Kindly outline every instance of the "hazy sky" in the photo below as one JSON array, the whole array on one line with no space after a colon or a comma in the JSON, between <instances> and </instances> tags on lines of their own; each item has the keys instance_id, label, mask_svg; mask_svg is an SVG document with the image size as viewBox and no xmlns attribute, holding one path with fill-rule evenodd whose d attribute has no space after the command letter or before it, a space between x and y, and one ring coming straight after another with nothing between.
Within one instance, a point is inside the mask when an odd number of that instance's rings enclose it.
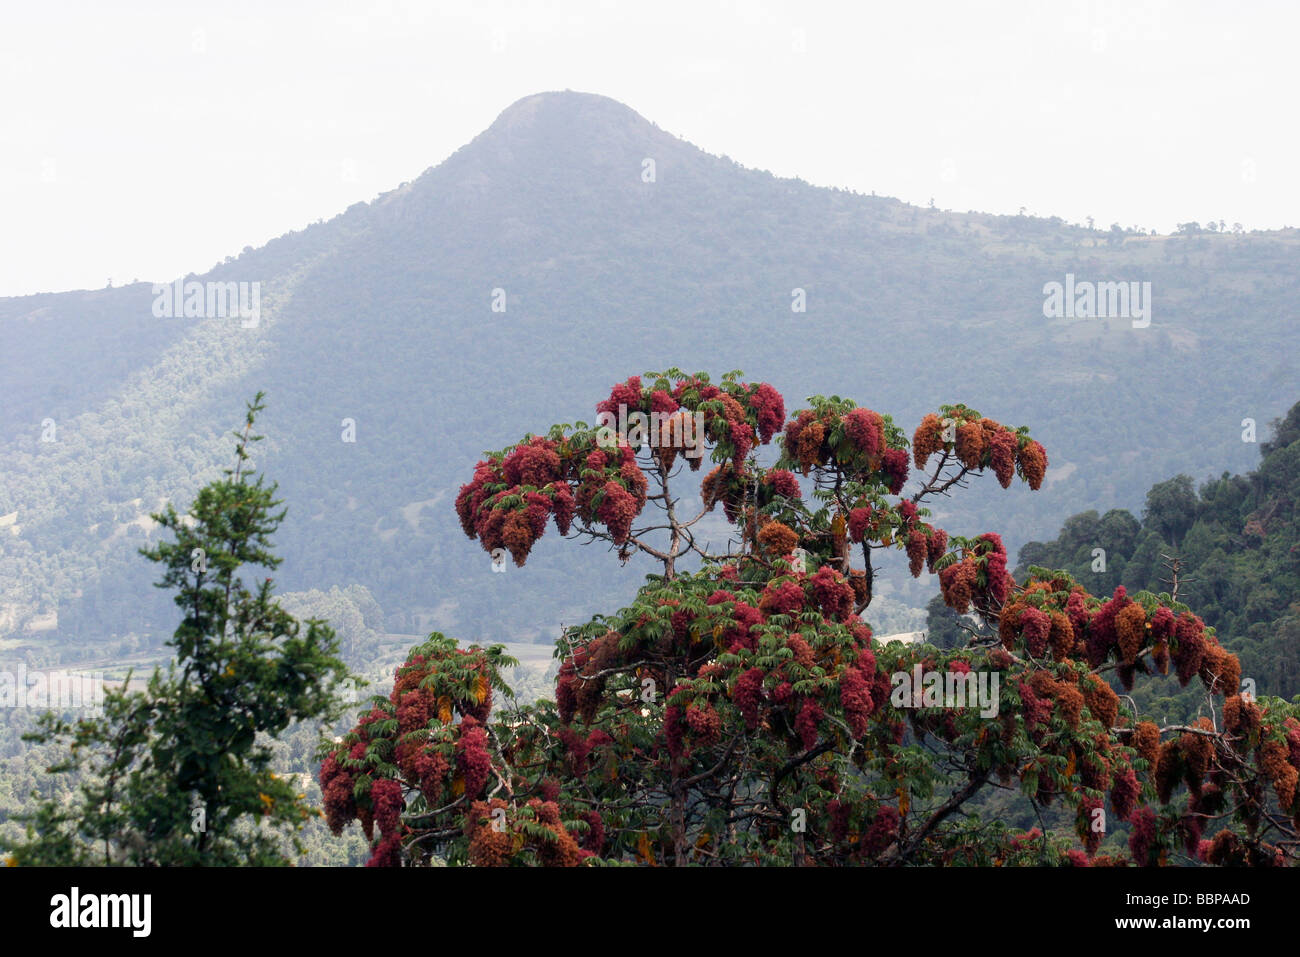
<instances>
[{"instance_id":1,"label":"hazy sky","mask_svg":"<svg viewBox=\"0 0 1300 957\"><path fill-rule=\"evenodd\" d=\"M811 2L365 3L211 2L95 3L0 0L0 296L171 279L376 196L445 159L522 95L565 88L611 95L673 134L754 168L943 208L1048 215L1169 230L1180 221L1218 219L1260 229L1300 224L1295 60L1300 8L1292 2Z\"/></svg>"}]
</instances>

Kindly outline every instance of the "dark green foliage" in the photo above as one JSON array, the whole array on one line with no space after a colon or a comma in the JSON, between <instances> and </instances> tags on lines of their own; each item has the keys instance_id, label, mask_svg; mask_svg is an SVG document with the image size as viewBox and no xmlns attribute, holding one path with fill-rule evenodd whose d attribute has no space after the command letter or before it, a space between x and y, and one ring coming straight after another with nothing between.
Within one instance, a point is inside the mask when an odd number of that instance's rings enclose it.
<instances>
[{"instance_id":1,"label":"dark green foliage","mask_svg":"<svg viewBox=\"0 0 1300 957\"><path fill-rule=\"evenodd\" d=\"M946 604L941 594L936 594L926 606L927 618L927 642L942 650L952 650L966 646L977 636L986 637L990 634L988 628L974 616L961 616Z\"/></svg>"}]
</instances>

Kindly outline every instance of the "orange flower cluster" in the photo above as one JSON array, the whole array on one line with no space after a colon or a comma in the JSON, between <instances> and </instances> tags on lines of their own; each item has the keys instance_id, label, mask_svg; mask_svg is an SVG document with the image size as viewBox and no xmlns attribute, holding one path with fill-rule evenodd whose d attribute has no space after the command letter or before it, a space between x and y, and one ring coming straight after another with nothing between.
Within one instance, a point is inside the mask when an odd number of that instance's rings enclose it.
<instances>
[{"instance_id":1,"label":"orange flower cluster","mask_svg":"<svg viewBox=\"0 0 1300 957\"><path fill-rule=\"evenodd\" d=\"M1151 722L1143 721L1137 723L1131 736L1130 744L1149 765L1149 773L1154 773L1158 760L1160 744L1159 727Z\"/></svg>"},{"instance_id":2,"label":"orange flower cluster","mask_svg":"<svg viewBox=\"0 0 1300 957\"><path fill-rule=\"evenodd\" d=\"M771 557L783 557L791 554L798 543L798 534L786 525L778 521L769 521L759 530L758 537L759 542Z\"/></svg>"},{"instance_id":3,"label":"orange flower cluster","mask_svg":"<svg viewBox=\"0 0 1300 957\"><path fill-rule=\"evenodd\" d=\"M469 836L468 858L472 865L482 867L496 867L508 865L515 852L517 837L506 828L499 828L495 825L507 811L508 804L500 798L494 798L489 801L475 801L466 817L466 830Z\"/></svg>"},{"instance_id":4,"label":"orange flower cluster","mask_svg":"<svg viewBox=\"0 0 1300 957\"><path fill-rule=\"evenodd\" d=\"M1175 619L1172 609L1162 605L1149 614L1143 604L1129 598L1123 586L1117 587L1111 599L1100 604L1080 587L1063 580L1032 582L1004 605L998 622L1001 641L1008 650L1024 646L1032 657L1040 657L1040 650L1050 646L1054 660L1085 659L1090 667L1098 668L1111 657L1118 663L1118 676L1126 688L1131 688L1137 669L1166 672L1171 656L1183 685L1198 673L1209 691L1226 696L1234 694L1240 685L1241 667L1238 658L1220 646L1198 617L1185 611ZM1036 615L1025 615L1027 608L1038 608L1049 616L1049 627L1044 644L1043 623ZM1149 652L1153 666L1147 667L1141 658ZM954 597L959 598L958 583L954 583Z\"/></svg>"},{"instance_id":5,"label":"orange flower cluster","mask_svg":"<svg viewBox=\"0 0 1300 957\"><path fill-rule=\"evenodd\" d=\"M1031 677L1030 686L1040 699L1052 701L1060 715L1071 729L1078 730L1083 708L1086 703L1084 695L1077 684L1065 678L1057 678L1047 671L1035 671Z\"/></svg>"},{"instance_id":6,"label":"orange flower cluster","mask_svg":"<svg viewBox=\"0 0 1300 957\"><path fill-rule=\"evenodd\" d=\"M826 413L820 418L812 410L803 410L798 413L794 419L787 423L784 433L784 438L786 453L799 464L802 474L806 476L814 466L825 465L830 459L830 452L825 443L827 431Z\"/></svg>"},{"instance_id":7,"label":"orange flower cluster","mask_svg":"<svg viewBox=\"0 0 1300 957\"><path fill-rule=\"evenodd\" d=\"M1216 640L1205 643L1198 673L1206 687L1213 692L1227 696L1237 694L1241 686L1241 666L1238 658L1221 647Z\"/></svg>"},{"instance_id":8,"label":"orange flower cluster","mask_svg":"<svg viewBox=\"0 0 1300 957\"><path fill-rule=\"evenodd\" d=\"M526 815L512 811L504 800L496 798L489 801L475 801L466 817L466 831L469 837L468 857L471 865L483 867L508 866L527 851L531 851L539 865L549 867L576 867L594 853L582 849L561 821L559 806L554 802L532 798L525 806L532 814ZM531 819L546 836L539 835L519 825L523 819Z\"/></svg>"},{"instance_id":9,"label":"orange flower cluster","mask_svg":"<svg viewBox=\"0 0 1300 957\"><path fill-rule=\"evenodd\" d=\"M1195 793L1199 793L1203 782L1209 772L1215 751L1214 740L1206 735L1189 731L1183 733L1179 739L1179 749L1183 758L1185 769L1185 778L1189 788ZM1199 718L1192 726L1202 731L1213 732L1213 723L1207 718Z\"/></svg>"},{"instance_id":10,"label":"orange flower cluster","mask_svg":"<svg viewBox=\"0 0 1300 957\"><path fill-rule=\"evenodd\" d=\"M1032 490L1036 491L1041 487L1048 465L1047 455L1043 446L1035 440L1025 440L1019 446L1016 456L1016 465L1017 471L1023 480L1027 482Z\"/></svg>"},{"instance_id":11,"label":"orange flower cluster","mask_svg":"<svg viewBox=\"0 0 1300 957\"><path fill-rule=\"evenodd\" d=\"M916 466L923 469L931 456L945 450L952 452L965 468L975 471L991 468L1003 488L1008 488L1017 470L1034 491L1040 489L1047 466L1046 453L1041 444L1014 430L963 406L958 406L946 411L955 441L946 441L945 419L934 413L925 416L913 434L913 460Z\"/></svg>"},{"instance_id":12,"label":"orange flower cluster","mask_svg":"<svg viewBox=\"0 0 1300 957\"><path fill-rule=\"evenodd\" d=\"M1287 744L1270 738L1262 743L1256 753L1257 764L1262 775L1272 784L1280 806L1284 812L1289 813L1296 809L1297 784L1300 780L1300 771L1290 762Z\"/></svg>"},{"instance_id":13,"label":"orange flower cluster","mask_svg":"<svg viewBox=\"0 0 1300 957\"><path fill-rule=\"evenodd\" d=\"M741 518L747 500L752 503L751 474L728 461L708 472L701 484L701 499L706 509L711 510L721 501L728 521L735 523Z\"/></svg>"},{"instance_id":14,"label":"orange flower cluster","mask_svg":"<svg viewBox=\"0 0 1300 957\"><path fill-rule=\"evenodd\" d=\"M1115 619L1115 624L1120 660L1125 666L1133 666L1145 640L1147 622L1145 610L1140 604L1133 602L1122 608Z\"/></svg>"},{"instance_id":15,"label":"orange flower cluster","mask_svg":"<svg viewBox=\"0 0 1300 957\"><path fill-rule=\"evenodd\" d=\"M1225 730L1248 743L1260 729L1262 714L1257 704L1238 694L1227 698L1224 703L1223 718Z\"/></svg>"},{"instance_id":16,"label":"orange flower cluster","mask_svg":"<svg viewBox=\"0 0 1300 957\"><path fill-rule=\"evenodd\" d=\"M1107 729L1113 728L1119 723L1119 697L1107 683L1094 674L1086 674L1078 683L1090 713Z\"/></svg>"},{"instance_id":17,"label":"orange flower cluster","mask_svg":"<svg viewBox=\"0 0 1300 957\"><path fill-rule=\"evenodd\" d=\"M946 603L959 614L965 614L969 611L972 598L978 587L978 568L972 557L968 556L946 567L939 574L941 590Z\"/></svg>"},{"instance_id":18,"label":"orange flower cluster","mask_svg":"<svg viewBox=\"0 0 1300 957\"><path fill-rule=\"evenodd\" d=\"M926 414L913 434L912 447L914 464L919 469L924 469L928 460L931 455L943 450L945 446L944 436L944 425L939 416L933 413Z\"/></svg>"}]
</instances>

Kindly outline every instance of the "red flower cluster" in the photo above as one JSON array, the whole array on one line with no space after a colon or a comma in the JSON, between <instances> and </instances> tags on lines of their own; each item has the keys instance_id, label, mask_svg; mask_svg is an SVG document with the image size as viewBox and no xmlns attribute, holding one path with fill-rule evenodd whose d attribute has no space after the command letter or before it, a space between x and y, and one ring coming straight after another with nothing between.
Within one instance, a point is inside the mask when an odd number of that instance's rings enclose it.
<instances>
[{"instance_id":1,"label":"red flower cluster","mask_svg":"<svg viewBox=\"0 0 1300 957\"><path fill-rule=\"evenodd\" d=\"M1132 829L1129 839L1129 846L1134 862L1139 866L1146 866L1151 862L1150 857L1156 838L1156 818L1155 813L1150 807L1143 807L1130 818Z\"/></svg>"},{"instance_id":2,"label":"red flower cluster","mask_svg":"<svg viewBox=\"0 0 1300 957\"><path fill-rule=\"evenodd\" d=\"M806 699L800 709L795 722L795 728L805 749L811 749L817 744L818 736L818 725L824 715L823 709L814 699Z\"/></svg>"},{"instance_id":3,"label":"red flower cluster","mask_svg":"<svg viewBox=\"0 0 1300 957\"><path fill-rule=\"evenodd\" d=\"M1019 613L1019 622L1028 652L1033 658L1040 658L1044 656L1048 647L1048 638L1051 626L1051 620L1049 616L1040 610L1032 607L1026 607Z\"/></svg>"},{"instance_id":4,"label":"red flower cluster","mask_svg":"<svg viewBox=\"0 0 1300 957\"><path fill-rule=\"evenodd\" d=\"M850 540L856 543L861 543L870 534L874 534L873 511L871 507L865 506L851 509L849 514L848 529Z\"/></svg>"},{"instance_id":5,"label":"red flower cluster","mask_svg":"<svg viewBox=\"0 0 1300 957\"><path fill-rule=\"evenodd\" d=\"M750 396L750 405L756 415L761 444L768 444L777 433L781 431L785 421L785 410L783 398L777 390L767 383L761 383L755 387Z\"/></svg>"},{"instance_id":6,"label":"red flower cluster","mask_svg":"<svg viewBox=\"0 0 1300 957\"><path fill-rule=\"evenodd\" d=\"M870 826L861 838L861 845L864 854L870 858L876 857L889 848L897 838L900 821L899 813L893 806L885 805L880 808Z\"/></svg>"},{"instance_id":7,"label":"red flower cluster","mask_svg":"<svg viewBox=\"0 0 1300 957\"><path fill-rule=\"evenodd\" d=\"M874 704L871 692L871 685L857 668L851 666L846 668L840 681L840 699L852 733L856 739L866 736L868 728L868 719L874 709Z\"/></svg>"},{"instance_id":8,"label":"red flower cluster","mask_svg":"<svg viewBox=\"0 0 1300 957\"><path fill-rule=\"evenodd\" d=\"M535 436L528 443L517 446L502 460L500 468L507 484L514 486L530 486L541 488L559 480L562 474L560 458L556 451L557 443Z\"/></svg>"},{"instance_id":9,"label":"red flower cluster","mask_svg":"<svg viewBox=\"0 0 1300 957\"><path fill-rule=\"evenodd\" d=\"M909 571L914 578L919 577L923 568L929 552L929 538L919 528L913 528L907 534L905 549L909 560Z\"/></svg>"},{"instance_id":10,"label":"red flower cluster","mask_svg":"<svg viewBox=\"0 0 1300 957\"><path fill-rule=\"evenodd\" d=\"M960 614L965 614L969 611L971 600L978 587L978 569L973 558L969 556L948 566L939 572L940 588L946 604Z\"/></svg>"},{"instance_id":11,"label":"red flower cluster","mask_svg":"<svg viewBox=\"0 0 1300 957\"><path fill-rule=\"evenodd\" d=\"M761 668L753 667L742 673L732 688L732 700L746 722L746 727L751 731L757 728L759 719L759 707L762 696L764 673Z\"/></svg>"},{"instance_id":12,"label":"red flower cluster","mask_svg":"<svg viewBox=\"0 0 1300 957\"><path fill-rule=\"evenodd\" d=\"M972 606L993 621L993 614L1006 603L1014 586L1014 581L1008 571L1006 551L1000 537L994 533L985 533L977 538L958 561L939 571L940 586L945 602L960 614L965 614ZM979 583L982 571L985 583Z\"/></svg>"},{"instance_id":13,"label":"red flower cluster","mask_svg":"<svg viewBox=\"0 0 1300 957\"><path fill-rule=\"evenodd\" d=\"M1014 433L1005 429L998 429L988 435L989 462L1002 488L1008 488L1015 474L1016 452L1016 438Z\"/></svg>"},{"instance_id":14,"label":"red flower cluster","mask_svg":"<svg viewBox=\"0 0 1300 957\"><path fill-rule=\"evenodd\" d=\"M1122 820L1126 820L1132 812L1140 795L1140 786L1136 774L1132 768L1125 768L1115 777L1110 796L1112 808L1116 816Z\"/></svg>"},{"instance_id":15,"label":"red flower cluster","mask_svg":"<svg viewBox=\"0 0 1300 957\"><path fill-rule=\"evenodd\" d=\"M620 635L612 630L601 637L574 648L571 655L563 661L557 677L556 690L557 710L562 721L568 725L577 713L587 722L592 721L601 702L606 682L605 676L596 677L619 660L620 654L618 647Z\"/></svg>"},{"instance_id":16,"label":"red flower cluster","mask_svg":"<svg viewBox=\"0 0 1300 957\"><path fill-rule=\"evenodd\" d=\"M488 753L488 741L486 732L473 717L466 716L461 723L460 734L455 746L456 758L456 767L464 782L464 793L471 798L478 797L486 786L491 772L491 759Z\"/></svg>"},{"instance_id":17,"label":"red flower cluster","mask_svg":"<svg viewBox=\"0 0 1300 957\"><path fill-rule=\"evenodd\" d=\"M322 764L318 778L322 793L326 822L331 832L336 836L341 834L344 827L356 817L356 807L354 799L354 781L351 775L339 765L336 755L331 753Z\"/></svg>"},{"instance_id":18,"label":"red flower cluster","mask_svg":"<svg viewBox=\"0 0 1300 957\"><path fill-rule=\"evenodd\" d=\"M673 390L673 396L676 400L693 408L701 401L707 401L718 397L721 393L721 389L696 377L688 377L678 381ZM694 392L694 402L688 402L690 392Z\"/></svg>"},{"instance_id":19,"label":"red flower cluster","mask_svg":"<svg viewBox=\"0 0 1300 957\"><path fill-rule=\"evenodd\" d=\"M806 599L804 588L796 580L786 579L781 581L769 583L764 589L759 601L759 610L767 615L793 615L802 610Z\"/></svg>"},{"instance_id":20,"label":"red flower cluster","mask_svg":"<svg viewBox=\"0 0 1300 957\"><path fill-rule=\"evenodd\" d=\"M629 412L643 410L643 393L640 376L632 376L624 383L616 384L612 389L609 399L597 403L596 408L597 413L610 413L617 416L622 405Z\"/></svg>"},{"instance_id":21,"label":"red flower cluster","mask_svg":"<svg viewBox=\"0 0 1300 957\"><path fill-rule=\"evenodd\" d=\"M854 614L855 595L852 586L842 574L829 566L822 566L810 579L814 595L824 615L830 619L844 621Z\"/></svg>"},{"instance_id":22,"label":"red flower cluster","mask_svg":"<svg viewBox=\"0 0 1300 957\"><path fill-rule=\"evenodd\" d=\"M855 408L842 417L845 434L861 454L870 459L881 455L885 447L885 440L883 420L879 414L871 410L863 408Z\"/></svg>"},{"instance_id":23,"label":"red flower cluster","mask_svg":"<svg viewBox=\"0 0 1300 957\"><path fill-rule=\"evenodd\" d=\"M380 779L373 782L370 789L370 797L373 807L374 819L382 836L387 837L396 833L401 823L401 814L404 808L404 798L401 783L392 779Z\"/></svg>"},{"instance_id":24,"label":"red flower cluster","mask_svg":"<svg viewBox=\"0 0 1300 957\"><path fill-rule=\"evenodd\" d=\"M1172 650L1172 655L1179 681L1184 686L1199 672L1206 647L1203 632L1203 624L1199 618L1185 611L1178 619L1175 626L1175 643Z\"/></svg>"},{"instance_id":25,"label":"red flower cluster","mask_svg":"<svg viewBox=\"0 0 1300 957\"><path fill-rule=\"evenodd\" d=\"M984 568L987 583L985 589L988 598L1000 607L1007 599L1015 582L1007 570L1007 554L1000 536L995 533L986 533L979 536L977 541L984 544L977 546L977 552L985 557Z\"/></svg>"},{"instance_id":26,"label":"red flower cluster","mask_svg":"<svg viewBox=\"0 0 1300 957\"><path fill-rule=\"evenodd\" d=\"M597 520L606 525L615 543L622 546L630 536L632 523L640 510L636 497L625 489L620 483L610 480L603 486L603 497L594 514Z\"/></svg>"},{"instance_id":27,"label":"red flower cluster","mask_svg":"<svg viewBox=\"0 0 1300 957\"><path fill-rule=\"evenodd\" d=\"M702 704L697 701L686 708L685 715L686 721L691 731L694 741L701 747L706 747L716 742L720 737L722 724L721 719L716 710L706 702Z\"/></svg>"},{"instance_id":28,"label":"red flower cluster","mask_svg":"<svg viewBox=\"0 0 1300 957\"><path fill-rule=\"evenodd\" d=\"M774 495L793 500L801 499L801 491L797 477L790 471L782 469L773 469L765 472L762 481L764 485L768 486Z\"/></svg>"},{"instance_id":29,"label":"red flower cluster","mask_svg":"<svg viewBox=\"0 0 1300 957\"><path fill-rule=\"evenodd\" d=\"M884 451L882 455L881 471L890 494L896 495L900 494L908 476L909 470L907 450L895 448L889 448Z\"/></svg>"},{"instance_id":30,"label":"red flower cluster","mask_svg":"<svg viewBox=\"0 0 1300 957\"><path fill-rule=\"evenodd\" d=\"M568 535L575 514L590 524L605 524L616 544L623 545L630 535L632 522L646 504L647 480L636 460L636 451L621 442L615 449L592 448L590 435L559 440L535 437L505 453L499 453L477 464L473 480L460 488L456 501L457 513L466 536L478 539L485 551L508 548L516 564L523 566L534 543L542 536L551 517L562 535ZM626 384L615 387L609 401L600 403L602 411L635 398L631 405L639 409L642 404L665 409L676 401L663 390L656 390L644 404L639 395L639 381L635 377Z\"/></svg>"}]
</instances>

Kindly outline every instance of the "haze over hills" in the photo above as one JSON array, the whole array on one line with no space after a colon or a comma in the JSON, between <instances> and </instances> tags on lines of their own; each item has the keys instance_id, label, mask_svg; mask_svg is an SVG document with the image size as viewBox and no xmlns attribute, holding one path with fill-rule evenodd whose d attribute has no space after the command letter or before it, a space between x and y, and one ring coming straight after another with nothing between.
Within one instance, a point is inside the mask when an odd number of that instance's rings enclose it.
<instances>
[{"instance_id":1,"label":"haze over hills","mask_svg":"<svg viewBox=\"0 0 1300 957\"><path fill-rule=\"evenodd\" d=\"M614 382L650 369L741 370L780 389L791 412L811 393L839 394L891 415L907 431L942 402L964 402L1005 423L1029 425L1051 456L1047 483L1038 494L982 480L935 520L956 534L1002 531L1012 551L1030 538L1051 539L1065 517L1086 508L1139 507L1148 486L1181 471L1199 478L1250 468L1258 452L1241 438L1244 417L1265 425L1296 402L1300 236L1296 231L1156 237L1091 230L1048 219L951 213L784 180L702 152L606 97L570 92L532 95L510 106L481 136L411 183L187 279L261 283L261 320L155 318L151 285L0 299L0 452L6 461L0 495L0 637L7 647L64 648L67 659L108 636L173 629L173 610L147 587L154 571L135 552L151 532L145 515L165 498L183 502L230 461L229 434L254 391L268 392L259 467L278 482L290 513L278 537L283 590L363 583L375 594L394 633L439 629L467 639L553 640L555 627L630 599L644 569L544 538L526 568L493 575L488 557L461 533L451 503L483 450L501 448L556 422L589 421ZM1070 273L1082 281L1151 282L1152 319L1045 319L1043 286ZM807 312L792 312L792 290L805 290ZM356 442L343 442L343 419L354 420ZM506 311L493 312L494 290L504 291ZM203 228L176 213L173 229Z\"/></svg>"}]
</instances>

